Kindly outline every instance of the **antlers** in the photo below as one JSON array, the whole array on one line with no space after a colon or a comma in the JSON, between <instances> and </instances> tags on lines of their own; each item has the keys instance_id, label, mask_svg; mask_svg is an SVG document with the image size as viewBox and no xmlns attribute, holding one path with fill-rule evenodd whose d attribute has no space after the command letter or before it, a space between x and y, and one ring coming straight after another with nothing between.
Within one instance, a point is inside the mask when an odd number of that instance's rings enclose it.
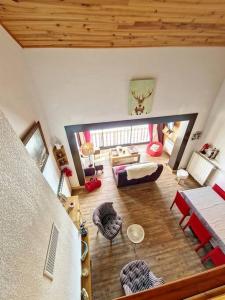
<instances>
[{"instance_id":1,"label":"antlers","mask_svg":"<svg viewBox=\"0 0 225 300\"><path fill-rule=\"evenodd\" d=\"M138 94L136 95L135 91L131 91L132 95L134 98L135 99L137 100L139 104L142 104L144 100L150 96L151 96L152 92L153 91L149 90L143 94L138 95Z\"/></svg>"}]
</instances>

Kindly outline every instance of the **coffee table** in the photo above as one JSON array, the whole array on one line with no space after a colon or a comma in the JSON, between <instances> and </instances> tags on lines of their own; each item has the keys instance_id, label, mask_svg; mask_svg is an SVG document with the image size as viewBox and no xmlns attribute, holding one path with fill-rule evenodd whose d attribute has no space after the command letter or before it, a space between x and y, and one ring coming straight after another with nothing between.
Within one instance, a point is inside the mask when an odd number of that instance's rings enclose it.
<instances>
[{"instance_id":1,"label":"coffee table","mask_svg":"<svg viewBox=\"0 0 225 300\"><path fill-rule=\"evenodd\" d=\"M125 164L139 162L140 160L140 153L131 153L128 148L129 147L121 147L121 149L120 151L113 149L111 149L111 154L110 152L111 158L111 162L112 166L120 165Z\"/></svg>"},{"instance_id":2,"label":"coffee table","mask_svg":"<svg viewBox=\"0 0 225 300\"><path fill-rule=\"evenodd\" d=\"M142 226L138 224L133 224L129 226L128 225L127 231L127 235L129 239L132 243L134 251L135 257L136 260L136 244L137 244L141 243L144 239L145 234L144 230Z\"/></svg>"}]
</instances>

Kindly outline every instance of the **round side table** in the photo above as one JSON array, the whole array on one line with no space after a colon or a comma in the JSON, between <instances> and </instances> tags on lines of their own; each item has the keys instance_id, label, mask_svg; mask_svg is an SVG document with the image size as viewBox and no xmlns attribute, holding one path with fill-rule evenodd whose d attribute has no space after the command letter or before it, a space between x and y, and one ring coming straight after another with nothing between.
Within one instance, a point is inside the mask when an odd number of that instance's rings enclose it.
<instances>
[{"instance_id":1,"label":"round side table","mask_svg":"<svg viewBox=\"0 0 225 300\"><path fill-rule=\"evenodd\" d=\"M180 170L177 170L177 177L178 183L179 185L182 179L184 181L188 178L189 174L186 170L182 169L178 169Z\"/></svg>"},{"instance_id":2,"label":"round side table","mask_svg":"<svg viewBox=\"0 0 225 300\"><path fill-rule=\"evenodd\" d=\"M132 242L135 255L135 259L136 257L136 244L137 244L141 243L144 239L145 234L144 230L142 226L138 224L131 224L127 229L127 235L130 241Z\"/></svg>"}]
</instances>

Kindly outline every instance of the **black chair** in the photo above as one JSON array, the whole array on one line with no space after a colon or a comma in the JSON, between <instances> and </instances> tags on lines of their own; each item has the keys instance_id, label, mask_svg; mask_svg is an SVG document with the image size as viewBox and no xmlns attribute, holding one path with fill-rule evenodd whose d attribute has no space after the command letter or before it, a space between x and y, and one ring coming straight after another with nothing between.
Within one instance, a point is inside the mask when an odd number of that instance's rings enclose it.
<instances>
[{"instance_id":1,"label":"black chair","mask_svg":"<svg viewBox=\"0 0 225 300\"><path fill-rule=\"evenodd\" d=\"M93 223L98 227L98 231L100 231L105 238L111 241L116 237L120 230L121 232L122 230L122 220L120 216L118 216L116 211L114 210L112 202L105 202L96 208L93 213Z\"/></svg>"},{"instance_id":2,"label":"black chair","mask_svg":"<svg viewBox=\"0 0 225 300\"><path fill-rule=\"evenodd\" d=\"M148 266L145 261L141 260L136 260L129 263L122 268L120 275L120 281L126 295L132 294L138 292L148 289L156 287L162 285L164 282L162 278L159 278L155 276L153 272L151 272L149 267Z\"/></svg>"}]
</instances>

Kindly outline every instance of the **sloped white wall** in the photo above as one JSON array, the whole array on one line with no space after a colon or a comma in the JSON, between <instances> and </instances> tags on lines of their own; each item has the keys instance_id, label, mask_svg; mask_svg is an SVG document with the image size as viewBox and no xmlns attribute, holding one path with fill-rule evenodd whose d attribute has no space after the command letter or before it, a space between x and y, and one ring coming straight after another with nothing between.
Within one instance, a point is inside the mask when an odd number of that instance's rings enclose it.
<instances>
[{"instance_id":1,"label":"sloped white wall","mask_svg":"<svg viewBox=\"0 0 225 300\"><path fill-rule=\"evenodd\" d=\"M224 81L213 106L210 114L204 129L203 135L196 150L199 150L203 144L207 143L211 143L215 147L219 149L220 151L215 160L219 167L210 179L209 182L210 185L217 183L225 189L225 81Z\"/></svg>"},{"instance_id":2,"label":"sloped white wall","mask_svg":"<svg viewBox=\"0 0 225 300\"><path fill-rule=\"evenodd\" d=\"M80 300L81 265L80 261L81 255L81 247L80 238L77 230L39 170L33 161L27 153L22 143L0 111L0 216L0 300ZM59 230L59 238L56 257L54 275L54 280L52 281L42 275L50 236L51 226L54 221Z\"/></svg>"},{"instance_id":3,"label":"sloped white wall","mask_svg":"<svg viewBox=\"0 0 225 300\"><path fill-rule=\"evenodd\" d=\"M50 143L50 139L47 122L46 121L45 116L32 81L25 62L23 49L12 39L4 29L0 25L0 108L5 114L19 137L21 137L34 122L39 120L41 124L49 150L50 154L43 173L45 178L55 193L57 192L59 180L59 171L56 165L52 152L52 147Z\"/></svg>"},{"instance_id":4,"label":"sloped white wall","mask_svg":"<svg viewBox=\"0 0 225 300\"><path fill-rule=\"evenodd\" d=\"M37 116L30 102L31 95L29 79L26 72L22 48L12 40L2 27L0 25L0 95L0 106L2 110L8 118L12 126L18 135L20 136L26 132L26 131L32 123L36 120Z\"/></svg>"},{"instance_id":5,"label":"sloped white wall","mask_svg":"<svg viewBox=\"0 0 225 300\"><path fill-rule=\"evenodd\" d=\"M36 85L49 125L51 135L58 137L65 146L68 154L70 152L67 141L64 126L74 124L130 119L136 116L128 117L128 89L129 79L155 77L157 81L154 96L153 108L149 117L189 113L200 113L194 130L202 130L210 109L225 75L225 48L196 48L173 48L108 49L24 49L25 56L29 65L33 79ZM181 165L185 165L197 142L190 142ZM73 166L72 158L69 154L70 165ZM72 183L77 184L75 176Z\"/></svg>"}]
</instances>

